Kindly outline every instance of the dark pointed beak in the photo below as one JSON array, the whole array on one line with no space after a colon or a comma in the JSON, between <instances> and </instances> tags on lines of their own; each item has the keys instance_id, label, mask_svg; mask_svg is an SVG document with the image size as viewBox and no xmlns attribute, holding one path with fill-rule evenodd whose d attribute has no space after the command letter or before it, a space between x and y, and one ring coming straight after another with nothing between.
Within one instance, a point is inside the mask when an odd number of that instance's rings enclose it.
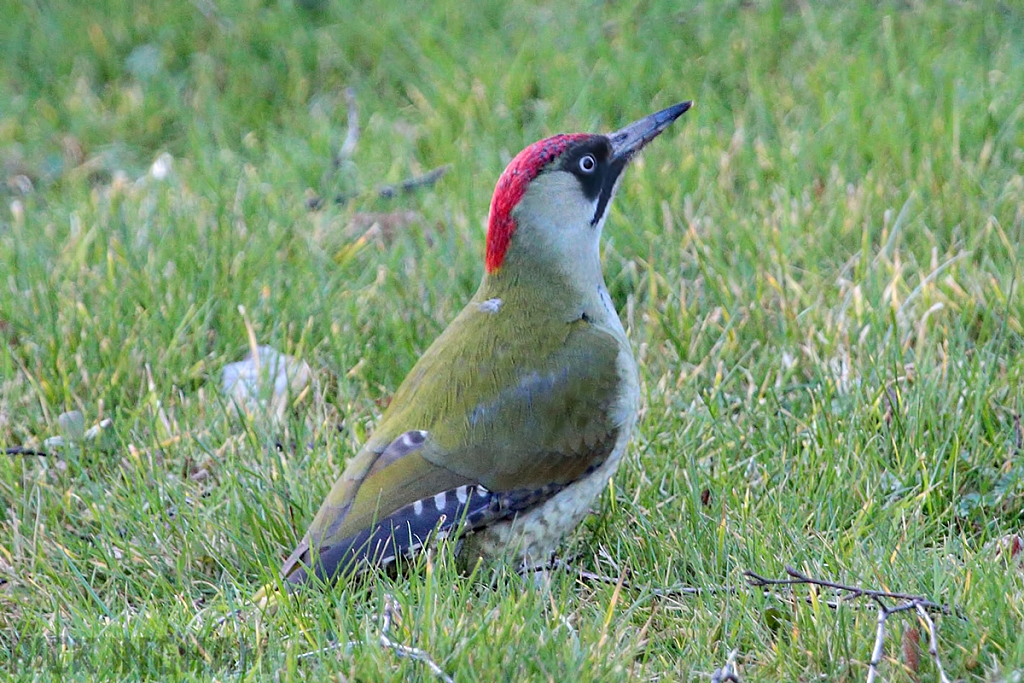
<instances>
[{"instance_id":1,"label":"dark pointed beak","mask_svg":"<svg viewBox=\"0 0 1024 683\"><path fill-rule=\"evenodd\" d=\"M673 122L692 107L692 101L685 101L650 115L631 124L607 136L612 144L613 159L627 161L662 132Z\"/></svg>"}]
</instances>

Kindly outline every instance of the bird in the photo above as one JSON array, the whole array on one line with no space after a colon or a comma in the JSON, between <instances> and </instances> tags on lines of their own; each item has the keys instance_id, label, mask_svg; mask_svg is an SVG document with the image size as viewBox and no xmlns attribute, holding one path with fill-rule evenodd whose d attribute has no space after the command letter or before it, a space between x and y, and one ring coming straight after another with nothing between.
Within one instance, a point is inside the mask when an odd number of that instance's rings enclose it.
<instances>
[{"instance_id":1,"label":"bird","mask_svg":"<svg viewBox=\"0 0 1024 683\"><path fill-rule=\"evenodd\" d=\"M280 577L289 590L315 581L329 583L371 567L383 567L415 554L434 539L452 538L459 560L471 566L480 561L506 560L525 568L548 562L565 537L580 523L619 466L637 420L639 401L638 370L630 343L604 281L600 256L601 233L625 169L637 153L691 107L689 100L653 113L611 134L558 134L531 144L515 156L498 179L489 210L483 276L476 294L421 356L393 396L378 425L335 482L299 544L283 564Z\"/></svg>"}]
</instances>

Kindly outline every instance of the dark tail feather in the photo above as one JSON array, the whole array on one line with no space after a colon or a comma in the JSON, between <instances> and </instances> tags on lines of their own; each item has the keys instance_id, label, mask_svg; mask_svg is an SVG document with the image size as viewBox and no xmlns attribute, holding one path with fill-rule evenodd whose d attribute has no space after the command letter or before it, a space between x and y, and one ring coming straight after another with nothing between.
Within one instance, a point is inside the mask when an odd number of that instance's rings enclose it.
<instances>
[{"instance_id":1,"label":"dark tail feather","mask_svg":"<svg viewBox=\"0 0 1024 683\"><path fill-rule=\"evenodd\" d=\"M494 493L481 486L466 485L417 501L398 510L377 524L335 545L307 550L298 561L298 568L286 578L289 583L295 585L305 582L311 565L315 570L313 574L321 580L329 582L356 570L363 564L385 566L422 548L432 538L448 538L454 528L460 534L468 533L513 515L557 493L564 486L548 486L537 490Z\"/></svg>"}]
</instances>

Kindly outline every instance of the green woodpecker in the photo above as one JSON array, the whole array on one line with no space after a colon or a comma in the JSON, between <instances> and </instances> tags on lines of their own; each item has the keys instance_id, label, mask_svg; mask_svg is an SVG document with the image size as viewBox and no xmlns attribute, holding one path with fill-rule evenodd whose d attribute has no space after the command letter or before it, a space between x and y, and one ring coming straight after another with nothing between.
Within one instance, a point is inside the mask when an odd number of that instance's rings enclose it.
<instances>
[{"instance_id":1,"label":"green woodpecker","mask_svg":"<svg viewBox=\"0 0 1024 683\"><path fill-rule=\"evenodd\" d=\"M579 523L620 463L636 419L639 395L637 369L629 341L607 291L601 270L599 239L622 173L633 156L692 106L684 102L650 115L610 135L562 134L533 143L514 158L499 178L490 207L484 278L475 296L421 357L397 391L375 431L335 483L301 542L281 570L288 584L304 583L312 574L325 581L367 565L383 565L419 549L430 537L457 536L460 560L501 557L527 565L547 561L563 537Z\"/></svg>"}]
</instances>

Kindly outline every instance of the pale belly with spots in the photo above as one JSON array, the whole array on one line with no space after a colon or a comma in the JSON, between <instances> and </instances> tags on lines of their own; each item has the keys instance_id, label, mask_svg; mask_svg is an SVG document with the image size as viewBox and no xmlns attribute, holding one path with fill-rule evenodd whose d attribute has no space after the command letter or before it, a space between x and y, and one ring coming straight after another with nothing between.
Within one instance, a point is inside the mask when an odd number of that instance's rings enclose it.
<instances>
[{"instance_id":1,"label":"pale belly with spots","mask_svg":"<svg viewBox=\"0 0 1024 683\"><path fill-rule=\"evenodd\" d=\"M589 475L556 494L550 499L518 515L511 520L498 522L465 537L459 552L460 558L471 566L478 560L503 559L520 563L524 566L533 566L546 562L568 534L578 526L617 468L625 451L628 435L623 435L605 463Z\"/></svg>"}]
</instances>

